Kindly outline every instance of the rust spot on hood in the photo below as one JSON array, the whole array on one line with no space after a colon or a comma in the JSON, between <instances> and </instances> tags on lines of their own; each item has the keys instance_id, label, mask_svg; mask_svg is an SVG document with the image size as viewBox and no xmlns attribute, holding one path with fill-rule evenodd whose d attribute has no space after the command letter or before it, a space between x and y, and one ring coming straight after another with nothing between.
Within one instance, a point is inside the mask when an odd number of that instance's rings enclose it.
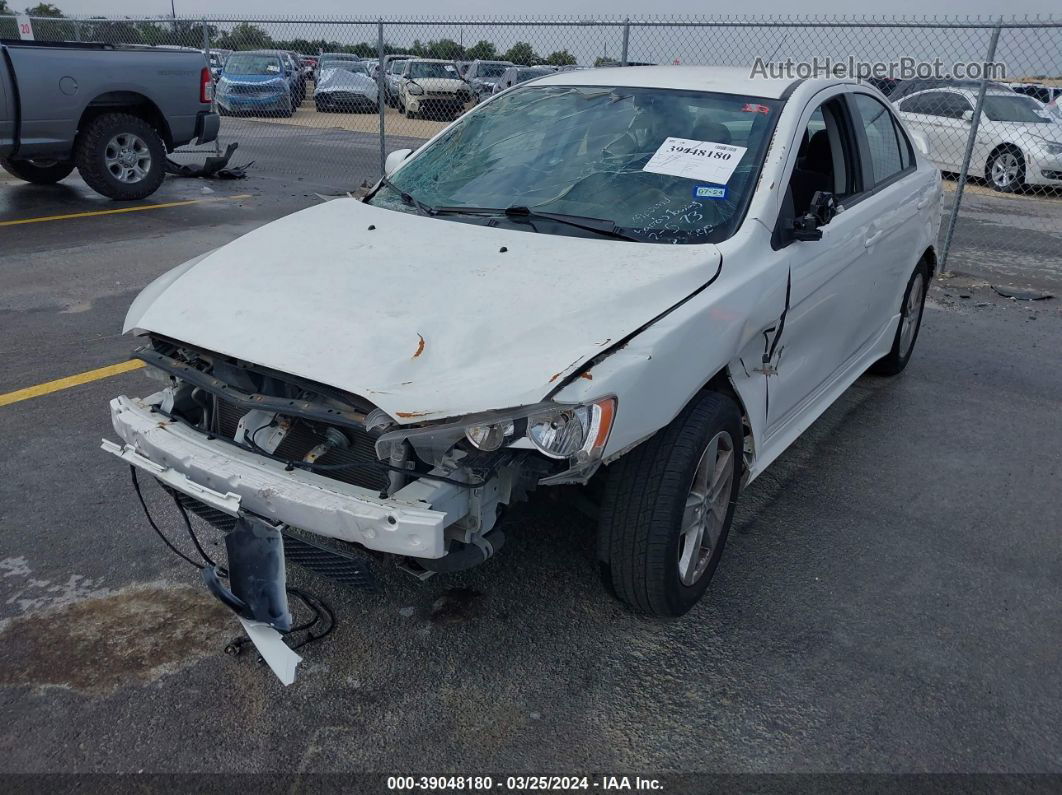
<instances>
[{"instance_id":1,"label":"rust spot on hood","mask_svg":"<svg viewBox=\"0 0 1062 795\"><path fill-rule=\"evenodd\" d=\"M407 419L411 418L415 418L425 416L432 413L428 411L410 412L400 412L395 412L396 416Z\"/></svg>"},{"instance_id":2,"label":"rust spot on hood","mask_svg":"<svg viewBox=\"0 0 1062 795\"><path fill-rule=\"evenodd\" d=\"M549 383L553 383L562 376L562 372L558 372L554 374L553 374L549 380Z\"/></svg>"},{"instance_id":3,"label":"rust spot on hood","mask_svg":"<svg viewBox=\"0 0 1062 795\"><path fill-rule=\"evenodd\" d=\"M593 378L592 374L588 372L584 372L578 377L588 380L592 380Z\"/></svg>"},{"instance_id":4,"label":"rust spot on hood","mask_svg":"<svg viewBox=\"0 0 1062 795\"><path fill-rule=\"evenodd\" d=\"M419 342L416 350L412 357L414 359L419 357L423 353L426 343L425 339L422 335L418 333Z\"/></svg>"}]
</instances>

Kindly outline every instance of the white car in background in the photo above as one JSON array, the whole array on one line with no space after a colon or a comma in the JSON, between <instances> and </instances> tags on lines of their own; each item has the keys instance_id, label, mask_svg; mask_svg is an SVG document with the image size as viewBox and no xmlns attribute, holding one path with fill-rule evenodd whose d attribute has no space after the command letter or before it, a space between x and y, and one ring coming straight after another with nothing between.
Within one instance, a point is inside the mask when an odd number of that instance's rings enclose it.
<instances>
[{"instance_id":1,"label":"white car in background","mask_svg":"<svg viewBox=\"0 0 1062 795\"><path fill-rule=\"evenodd\" d=\"M410 59L402 62L397 82L397 93L398 109L410 119L420 115L427 118L451 120L462 112L471 98L471 92L467 83L460 77L456 64L452 61L437 59Z\"/></svg>"},{"instance_id":2,"label":"white car in background","mask_svg":"<svg viewBox=\"0 0 1062 795\"><path fill-rule=\"evenodd\" d=\"M112 423L122 443L103 446L129 465L162 481L195 511L227 531L228 568L205 566L204 578L238 615L287 631L282 537L292 532L385 553L413 574L452 572L481 563L500 549L504 508L538 489L577 484L599 508L597 557L615 593L638 612L681 616L703 596L721 557L740 493L867 370L896 376L910 361L936 260L941 184L878 90L849 80L753 80L745 69L661 65L552 74L490 98L417 149L390 153L383 178L365 199L335 199L263 226L162 276L137 296L124 321L160 391L111 401ZM293 273L296 257L313 264Z\"/></svg>"},{"instance_id":3,"label":"white car in background","mask_svg":"<svg viewBox=\"0 0 1062 795\"><path fill-rule=\"evenodd\" d=\"M1010 91L990 90L986 93L970 166L970 175L984 178L997 191L1014 192L1026 185L1062 187L1062 125L1034 98ZM899 114L910 129L924 136L928 145L928 158L944 172L960 172L977 102L977 92L969 89L943 87L907 95L895 103Z\"/></svg>"}]
</instances>

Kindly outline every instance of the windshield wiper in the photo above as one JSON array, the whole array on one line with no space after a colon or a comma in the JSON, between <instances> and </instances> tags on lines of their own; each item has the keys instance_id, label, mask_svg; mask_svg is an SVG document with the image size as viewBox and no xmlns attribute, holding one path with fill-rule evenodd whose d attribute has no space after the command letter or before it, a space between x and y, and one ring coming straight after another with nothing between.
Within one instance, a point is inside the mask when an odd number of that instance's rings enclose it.
<instances>
[{"instance_id":1,"label":"windshield wiper","mask_svg":"<svg viewBox=\"0 0 1062 795\"><path fill-rule=\"evenodd\" d=\"M468 207L454 206L434 208L433 215L478 215L550 220L558 223L593 232L611 238L637 242L637 239L625 233L611 220L567 214L540 211L524 206L512 206L505 208Z\"/></svg>"},{"instance_id":2,"label":"windshield wiper","mask_svg":"<svg viewBox=\"0 0 1062 795\"><path fill-rule=\"evenodd\" d=\"M421 214L431 216L437 213L435 209L425 204L410 194L404 191L398 187L386 177L382 177L380 181L380 186L385 186L397 193L403 202L416 208ZM371 198L375 197L375 192Z\"/></svg>"}]
</instances>

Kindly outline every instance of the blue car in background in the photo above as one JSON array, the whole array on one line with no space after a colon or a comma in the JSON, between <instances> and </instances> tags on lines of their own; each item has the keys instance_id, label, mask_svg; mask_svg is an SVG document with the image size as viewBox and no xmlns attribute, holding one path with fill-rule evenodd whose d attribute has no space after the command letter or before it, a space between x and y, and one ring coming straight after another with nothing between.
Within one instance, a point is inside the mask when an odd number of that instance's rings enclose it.
<instances>
[{"instance_id":1,"label":"blue car in background","mask_svg":"<svg viewBox=\"0 0 1062 795\"><path fill-rule=\"evenodd\" d=\"M226 61L216 85L215 96L219 112L223 115L238 115L251 116L262 115L290 117L296 108L293 83L294 77L289 60L275 51L233 52Z\"/></svg>"}]
</instances>

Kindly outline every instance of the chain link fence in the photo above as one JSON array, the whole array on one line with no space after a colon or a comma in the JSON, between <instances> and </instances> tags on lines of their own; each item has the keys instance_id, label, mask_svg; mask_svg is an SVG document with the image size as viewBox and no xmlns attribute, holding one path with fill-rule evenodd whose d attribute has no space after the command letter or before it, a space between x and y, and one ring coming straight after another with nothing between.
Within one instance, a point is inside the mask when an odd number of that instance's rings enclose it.
<instances>
[{"instance_id":1,"label":"chain link fence","mask_svg":"<svg viewBox=\"0 0 1062 795\"><path fill-rule=\"evenodd\" d=\"M884 92L909 130L925 139L929 159L945 173L946 202L941 244L950 270L983 270L986 262L999 272L1032 266L1062 273L1062 100L1062 20L926 20L730 19L290 19L41 19L32 20L35 39L191 47L206 51L217 75L216 102L224 118L219 146L235 140L258 168L317 179L345 191L378 177L387 150L418 145L493 92L551 70L639 64L696 64L744 66L773 76L783 70L796 77L823 70L860 74ZM17 38L13 17L0 17L0 37Z\"/></svg>"}]
</instances>

